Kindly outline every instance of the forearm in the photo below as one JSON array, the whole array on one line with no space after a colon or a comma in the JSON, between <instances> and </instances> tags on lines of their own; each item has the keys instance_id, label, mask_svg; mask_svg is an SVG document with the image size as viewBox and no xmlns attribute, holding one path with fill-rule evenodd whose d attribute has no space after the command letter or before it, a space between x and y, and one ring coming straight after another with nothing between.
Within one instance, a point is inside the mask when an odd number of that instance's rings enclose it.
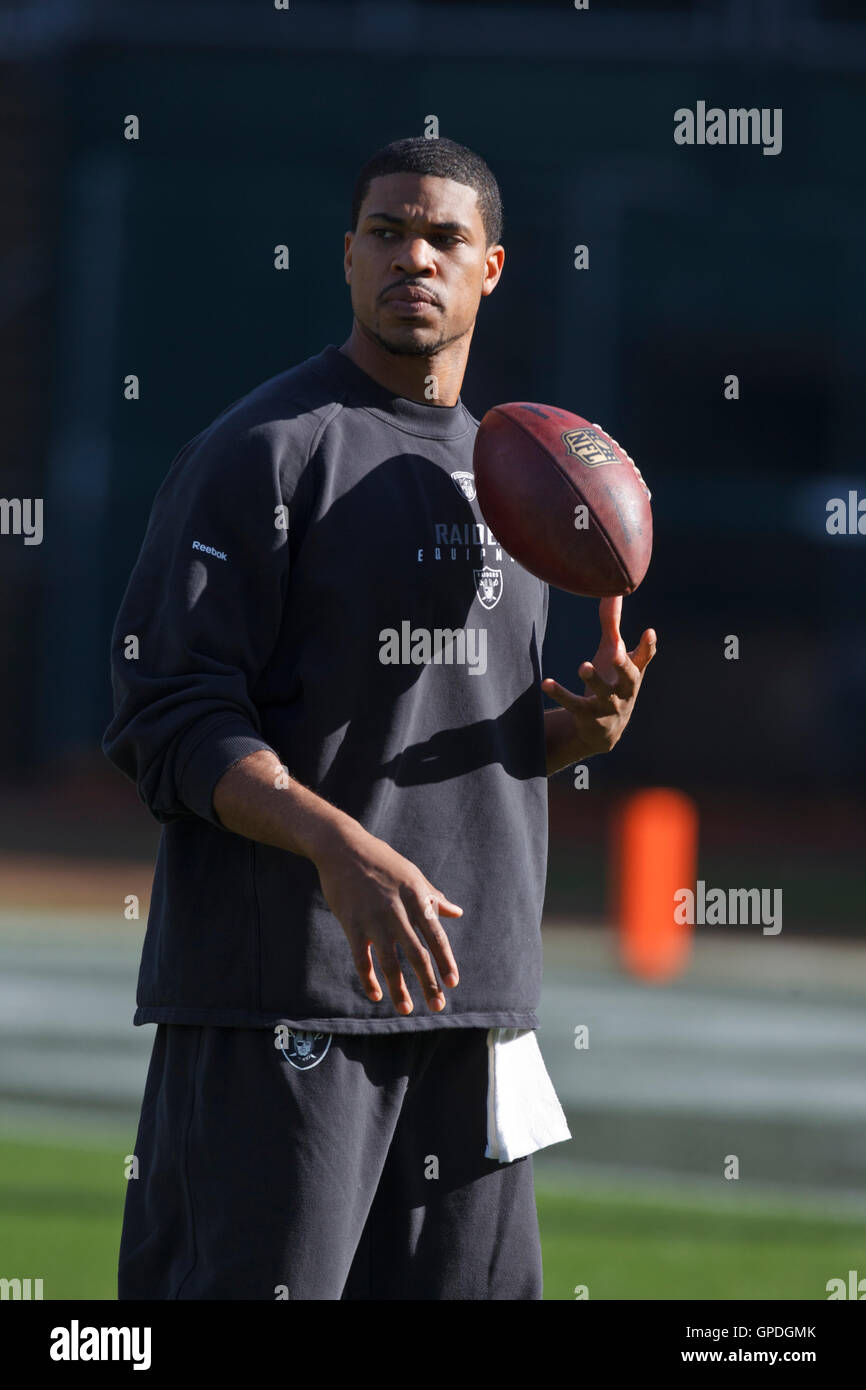
<instances>
[{"instance_id":1,"label":"forearm","mask_svg":"<svg viewBox=\"0 0 866 1390\"><path fill-rule=\"evenodd\" d=\"M358 822L289 776L276 755L266 750L260 750L247 756L230 768L220 779L213 792L213 807L222 825L236 834L301 855L315 861L331 846L365 833Z\"/></svg>"},{"instance_id":2,"label":"forearm","mask_svg":"<svg viewBox=\"0 0 866 1390\"><path fill-rule=\"evenodd\" d=\"M548 777L590 755L582 745L576 735L574 722L568 711L562 708L547 710L544 715L545 726L546 770Z\"/></svg>"}]
</instances>

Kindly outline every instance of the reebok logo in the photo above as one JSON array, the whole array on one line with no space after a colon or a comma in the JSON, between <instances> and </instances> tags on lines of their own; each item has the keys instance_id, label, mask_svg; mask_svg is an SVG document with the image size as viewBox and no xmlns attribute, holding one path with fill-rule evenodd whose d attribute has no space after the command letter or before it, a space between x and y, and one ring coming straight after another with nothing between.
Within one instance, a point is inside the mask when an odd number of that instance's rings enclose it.
<instances>
[{"instance_id":1,"label":"reebok logo","mask_svg":"<svg viewBox=\"0 0 866 1390\"><path fill-rule=\"evenodd\" d=\"M226 562L227 558L226 553L205 545L196 540L192 542L192 548L220 559Z\"/></svg>"}]
</instances>

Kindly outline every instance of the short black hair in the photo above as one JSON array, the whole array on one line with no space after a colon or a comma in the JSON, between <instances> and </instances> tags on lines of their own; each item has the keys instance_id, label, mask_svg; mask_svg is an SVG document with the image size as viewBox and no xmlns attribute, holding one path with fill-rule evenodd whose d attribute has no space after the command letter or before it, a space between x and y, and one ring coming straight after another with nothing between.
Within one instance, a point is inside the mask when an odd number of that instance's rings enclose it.
<instances>
[{"instance_id":1,"label":"short black hair","mask_svg":"<svg viewBox=\"0 0 866 1390\"><path fill-rule=\"evenodd\" d=\"M374 178L394 173L408 172L451 179L475 189L488 246L501 242L503 226L503 210L498 183L484 159L473 151L447 138L429 138L421 136L401 139L390 143L375 153L360 170L356 180L352 198L351 231L356 232L361 207Z\"/></svg>"}]
</instances>

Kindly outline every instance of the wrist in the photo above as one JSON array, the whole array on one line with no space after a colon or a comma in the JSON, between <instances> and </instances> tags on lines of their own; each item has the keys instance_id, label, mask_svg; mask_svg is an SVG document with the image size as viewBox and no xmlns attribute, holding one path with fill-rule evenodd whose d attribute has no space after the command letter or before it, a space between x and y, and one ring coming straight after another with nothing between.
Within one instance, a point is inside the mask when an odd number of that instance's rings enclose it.
<instances>
[{"instance_id":1,"label":"wrist","mask_svg":"<svg viewBox=\"0 0 866 1390\"><path fill-rule=\"evenodd\" d=\"M370 835L357 820L336 808L330 807L329 813L314 817L304 833L304 851L318 869L333 858L344 858L347 853L356 852L362 841Z\"/></svg>"},{"instance_id":2,"label":"wrist","mask_svg":"<svg viewBox=\"0 0 866 1390\"><path fill-rule=\"evenodd\" d=\"M583 735L578 731L570 714L561 707L555 710L545 711L545 735L548 776L592 755L599 750L591 747Z\"/></svg>"}]
</instances>

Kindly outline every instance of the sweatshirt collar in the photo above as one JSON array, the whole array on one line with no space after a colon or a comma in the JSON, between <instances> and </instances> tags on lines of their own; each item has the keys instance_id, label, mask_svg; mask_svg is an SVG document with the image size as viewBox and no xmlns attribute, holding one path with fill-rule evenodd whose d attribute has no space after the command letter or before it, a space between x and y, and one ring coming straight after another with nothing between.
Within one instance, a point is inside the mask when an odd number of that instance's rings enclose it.
<instances>
[{"instance_id":1,"label":"sweatshirt collar","mask_svg":"<svg viewBox=\"0 0 866 1390\"><path fill-rule=\"evenodd\" d=\"M339 379L350 401L409 433L431 438L454 439L465 434L476 425L460 398L453 407L430 405L397 395L374 380L335 345L329 343L319 355L319 360L325 371Z\"/></svg>"}]
</instances>

